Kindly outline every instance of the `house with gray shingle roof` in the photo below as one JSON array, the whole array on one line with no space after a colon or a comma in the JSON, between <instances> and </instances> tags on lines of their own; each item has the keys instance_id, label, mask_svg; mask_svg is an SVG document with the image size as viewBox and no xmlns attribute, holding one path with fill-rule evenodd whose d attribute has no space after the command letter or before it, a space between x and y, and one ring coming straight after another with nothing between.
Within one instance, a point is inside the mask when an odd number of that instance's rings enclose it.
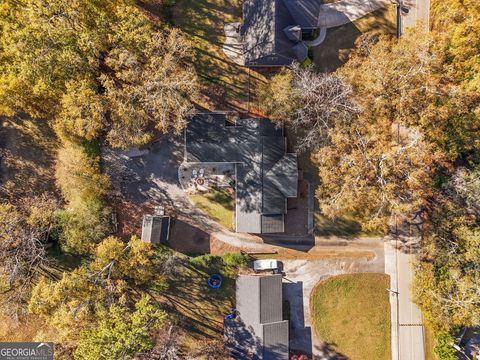
<instances>
[{"instance_id":1,"label":"house with gray shingle roof","mask_svg":"<svg viewBox=\"0 0 480 360\"><path fill-rule=\"evenodd\" d=\"M247 359L249 354L253 355L252 359L271 360L287 360L289 356L289 322L283 318L282 275L239 275L236 281L236 302L237 318L226 321L225 328L227 345L237 359Z\"/></svg>"},{"instance_id":2,"label":"house with gray shingle roof","mask_svg":"<svg viewBox=\"0 0 480 360\"><path fill-rule=\"evenodd\" d=\"M243 4L243 23L239 29L239 40L244 44L245 66L255 67L260 66L283 66L288 65L295 61L303 62L308 56L308 43L303 40L312 40L309 36L318 28L321 0L245 0Z\"/></svg>"},{"instance_id":3,"label":"house with gray shingle roof","mask_svg":"<svg viewBox=\"0 0 480 360\"><path fill-rule=\"evenodd\" d=\"M274 125L270 120L262 118L237 119L234 123L229 122L224 113L205 113L195 115L189 122L185 131L185 163L191 164L214 163L230 163L235 165L235 228L236 232L257 233L279 233L284 232L284 218L287 211L287 198L297 198L298 178L298 169L296 153L287 153L286 138L283 133L283 129Z\"/></svg>"}]
</instances>

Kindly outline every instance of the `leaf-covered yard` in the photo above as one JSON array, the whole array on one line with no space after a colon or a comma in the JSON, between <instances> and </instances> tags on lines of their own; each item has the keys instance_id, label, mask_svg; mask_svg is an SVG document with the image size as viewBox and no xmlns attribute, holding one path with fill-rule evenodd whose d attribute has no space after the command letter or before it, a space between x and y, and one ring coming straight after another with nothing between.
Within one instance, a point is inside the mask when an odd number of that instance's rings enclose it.
<instances>
[{"instance_id":1,"label":"leaf-covered yard","mask_svg":"<svg viewBox=\"0 0 480 360\"><path fill-rule=\"evenodd\" d=\"M240 268L246 265L246 258L239 253L228 253L222 256L205 255L187 258L183 263L177 276L168 280L166 284L152 287L152 292L157 292L156 298L169 309L169 318L179 327L181 335L179 342L182 353L193 354L197 352L205 352L205 349L216 347L223 349L223 318L234 305L235 283L235 278ZM210 274L220 274L223 280L220 289L213 289L208 286L207 280Z\"/></svg>"},{"instance_id":2,"label":"leaf-covered yard","mask_svg":"<svg viewBox=\"0 0 480 360\"><path fill-rule=\"evenodd\" d=\"M324 42L320 45L311 49L314 63L321 71L332 71L340 67L346 62L351 51L355 47L355 42L361 35L366 33L373 34L389 34L394 35L396 28L396 10L393 5L373 12L351 23L341 26L333 28L327 30L327 35Z\"/></svg>"},{"instance_id":3,"label":"leaf-covered yard","mask_svg":"<svg viewBox=\"0 0 480 360\"><path fill-rule=\"evenodd\" d=\"M222 47L225 38L224 31L224 23L241 22L242 8L242 0L179 0L173 9L173 23L186 33L187 37L191 42L195 51L194 61L197 72L202 82L203 88L202 93L203 97L200 106L209 110L228 110L247 111L252 110L251 105L255 88L266 79L261 74L233 62L224 54Z\"/></svg>"}]
</instances>

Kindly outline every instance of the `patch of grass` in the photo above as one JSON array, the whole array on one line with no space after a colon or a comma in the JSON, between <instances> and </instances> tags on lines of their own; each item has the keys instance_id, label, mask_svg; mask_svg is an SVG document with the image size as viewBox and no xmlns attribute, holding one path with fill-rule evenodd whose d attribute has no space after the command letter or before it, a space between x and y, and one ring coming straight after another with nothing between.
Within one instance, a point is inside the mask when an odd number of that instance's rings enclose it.
<instances>
[{"instance_id":1,"label":"patch of grass","mask_svg":"<svg viewBox=\"0 0 480 360\"><path fill-rule=\"evenodd\" d=\"M218 256L209 254L197 256L191 258L191 263L195 265L197 269L209 274L217 273L223 276L228 277L234 277L236 274L239 268L243 268L247 266L248 262L247 256L242 254L238 252L231 252Z\"/></svg>"},{"instance_id":2,"label":"patch of grass","mask_svg":"<svg viewBox=\"0 0 480 360\"><path fill-rule=\"evenodd\" d=\"M396 31L396 10L394 4L373 12L351 23L327 30L327 34L324 42L318 46L313 48L313 60L319 70L323 72L330 72L335 70L341 66L346 62L351 51L354 48L356 39L361 35L365 33L380 34L388 34L395 35Z\"/></svg>"},{"instance_id":3,"label":"patch of grass","mask_svg":"<svg viewBox=\"0 0 480 360\"><path fill-rule=\"evenodd\" d=\"M225 40L224 29L225 23L242 22L242 0L178 0L173 10L173 23L186 33L186 37L190 40L194 49L194 64L204 87L202 93L204 97L198 105L211 110L225 109L247 111L250 98L249 88L252 91L261 83L265 81L264 76L257 72L235 63L224 54L222 47Z\"/></svg>"},{"instance_id":4,"label":"patch of grass","mask_svg":"<svg viewBox=\"0 0 480 360\"><path fill-rule=\"evenodd\" d=\"M228 229L233 229L234 203L234 196L223 190L214 190L206 193L199 193L190 195L190 199L194 202L196 206L205 211L208 215Z\"/></svg>"},{"instance_id":5,"label":"patch of grass","mask_svg":"<svg viewBox=\"0 0 480 360\"><path fill-rule=\"evenodd\" d=\"M328 237L329 236L334 236L349 237L358 236L361 232L361 225L354 220L343 217L334 220L330 219L318 212L314 213L315 235Z\"/></svg>"},{"instance_id":6,"label":"patch of grass","mask_svg":"<svg viewBox=\"0 0 480 360\"><path fill-rule=\"evenodd\" d=\"M169 313L172 318L178 319L177 324L182 329L183 337L181 343L184 353L191 353L207 344L222 341L223 337L223 321L224 317L234 305L235 289L235 278L244 261L242 255L225 254L221 256L206 255L188 258L178 275L170 281L169 288L156 297L170 307ZM222 286L218 289L213 289L208 286L207 279L214 272L222 275Z\"/></svg>"},{"instance_id":7,"label":"patch of grass","mask_svg":"<svg viewBox=\"0 0 480 360\"><path fill-rule=\"evenodd\" d=\"M436 360L436 357L434 351L435 345L436 347L435 340L435 336L433 332L428 326L424 326L424 337L425 355L425 359L428 360Z\"/></svg>"},{"instance_id":8,"label":"patch of grass","mask_svg":"<svg viewBox=\"0 0 480 360\"><path fill-rule=\"evenodd\" d=\"M362 230L361 224L352 216L346 215L335 219L331 219L322 214L320 210L316 209L314 216L314 235L322 237L343 237L347 238L356 237L360 238L363 237L375 237L384 236L384 234L380 232L366 231Z\"/></svg>"},{"instance_id":9,"label":"patch of grass","mask_svg":"<svg viewBox=\"0 0 480 360\"><path fill-rule=\"evenodd\" d=\"M384 360L390 359L391 355L390 346L391 337L390 320L390 307L387 289L389 285L389 277L384 274L366 273L368 274L350 274L333 277L319 283L314 289L311 299L311 306L314 328L319 338L331 345L337 351L353 360L363 360L367 359Z\"/></svg>"}]
</instances>

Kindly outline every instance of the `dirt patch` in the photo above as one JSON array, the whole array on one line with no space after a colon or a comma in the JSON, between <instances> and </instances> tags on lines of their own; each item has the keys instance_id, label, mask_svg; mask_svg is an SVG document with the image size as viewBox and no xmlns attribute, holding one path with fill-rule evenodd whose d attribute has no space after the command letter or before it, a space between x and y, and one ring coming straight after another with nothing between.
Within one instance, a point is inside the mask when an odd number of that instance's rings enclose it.
<instances>
[{"instance_id":1,"label":"dirt patch","mask_svg":"<svg viewBox=\"0 0 480 360\"><path fill-rule=\"evenodd\" d=\"M222 255L229 252L240 252L242 249L232 245L228 244L217 239L213 236L211 237L210 246L210 250L211 254L216 255Z\"/></svg>"},{"instance_id":2,"label":"dirt patch","mask_svg":"<svg viewBox=\"0 0 480 360\"><path fill-rule=\"evenodd\" d=\"M30 315L18 321L13 320L9 317L0 317L0 342L20 342L33 341L38 332L47 335L53 330L47 327L44 320L39 317L32 315Z\"/></svg>"},{"instance_id":3,"label":"dirt patch","mask_svg":"<svg viewBox=\"0 0 480 360\"><path fill-rule=\"evenodd\" d=\"M56 153L56 146L55 135L45 120L32 120L23 115L11 118L0 118L0 197L14 203L23 197L39 195L45 192L55 192L54 168L54 161Z\"/></svg>"},{"instance_id":4,"label":"dirt patch","mask_svg":"<svg viewBox=\"0 0 480 360\"><path fill-rule=\"evenodd\" d=\"M170 247L179 252L186 254L205 254L211 252L210 236L208 234L197 227L188 223L180 218L173 220L169 243Z\"/></svg>"},{"instance_id":5,"label":"dirt patch","mask_svg":"<svg viewBox=\"0 0 480 360\"><path fill-rule=\"evenodd\" d=\"M116 218L117 228L116 234L121 237L129 237L133 235L141 236L143 216L145 214L154 214L154 204L147 202L141 203L137 203L130 201L118 196L114 197L108 197L107 202L112 209L113 213Z\"/></svg>"}]
</instances>

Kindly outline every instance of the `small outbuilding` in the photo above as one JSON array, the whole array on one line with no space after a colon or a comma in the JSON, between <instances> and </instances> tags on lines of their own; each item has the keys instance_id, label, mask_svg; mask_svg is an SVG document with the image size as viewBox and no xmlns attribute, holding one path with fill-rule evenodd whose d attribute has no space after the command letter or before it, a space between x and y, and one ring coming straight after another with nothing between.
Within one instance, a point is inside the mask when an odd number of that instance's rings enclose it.
<instances>
[{"instance_id":1,"label":"small outbuilding","mask_svg":"<svg viewBox=\"0 0 480 360\"><path fill-rule=\"evenodd\" d=\"M143 241L155 244L165 243L169 240L170 222L170 217L163 215L144 215L142 225L142 233L141 238Z\"/></svg>"}]
</instances>

